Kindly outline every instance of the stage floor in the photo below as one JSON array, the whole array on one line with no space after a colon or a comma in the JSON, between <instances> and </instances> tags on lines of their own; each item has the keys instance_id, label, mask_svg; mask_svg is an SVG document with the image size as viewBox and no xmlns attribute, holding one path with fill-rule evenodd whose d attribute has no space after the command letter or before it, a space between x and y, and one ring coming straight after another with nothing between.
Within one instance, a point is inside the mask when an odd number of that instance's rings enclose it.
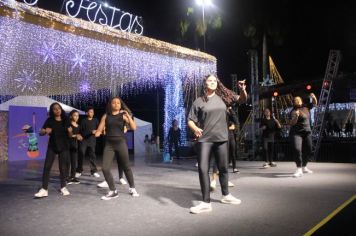
<instances>
[{"instance_id":1,"label":"stage floor","mask_svg":"<svg viewBox=\"0 0 356 236\"><path fill-rule=\"evenodd\" d=\"M128 185L117 185L119 192L119 198L108 201L99 200L106 190L97 188L96 184L103 181L103 177L99 178L90 177L86 165L84 176L80 178L81 184L67 186L72 195L64 197L59 194L58 165L53 166L48 198L33 200L33 194L41 187L42 161L31 161L0 163L0 235L27 235L135 235L243 235L302 235L311 229L342 204L356 194L356 164L324 163L310 163L309 167L316 173L299 178L290 177L296 168L293 162L279 162L277 167L262 170L262 162L238 161L240 174L230 173L230 180L236 185L229 190L235 196L242 200L242 205L226 205L219 202L221 195L220 189L211 193L213 212L195 215L189 213L189 208L201 198L197 169L194 160L183 160L171 164L155 163L147 164L141 157L136 157L133 165L136 187L141 197L135 198L128 195ZM117 181L117 168L115 162L112 171Z\"/></svg>"}]
</instances>

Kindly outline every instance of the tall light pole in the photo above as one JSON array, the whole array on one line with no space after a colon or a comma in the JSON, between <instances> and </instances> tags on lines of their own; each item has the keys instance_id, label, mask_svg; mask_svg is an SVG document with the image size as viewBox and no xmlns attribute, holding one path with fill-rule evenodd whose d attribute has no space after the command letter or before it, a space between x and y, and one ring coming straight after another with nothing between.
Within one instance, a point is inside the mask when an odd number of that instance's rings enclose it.
<instances>
[{"instance_id":1,"label":"tall light pole","mask_svg":"<svg viewBox=\"0 0 356 236\"><path fill-rule=\"evenodd\" d=\"M205 15L205 7L214 5L212 4L212 0L196 0L196 4L202 7L202 15L203 31L203 47L204 53L206 50L206 32Z\"/></svg>"}]
</instances>

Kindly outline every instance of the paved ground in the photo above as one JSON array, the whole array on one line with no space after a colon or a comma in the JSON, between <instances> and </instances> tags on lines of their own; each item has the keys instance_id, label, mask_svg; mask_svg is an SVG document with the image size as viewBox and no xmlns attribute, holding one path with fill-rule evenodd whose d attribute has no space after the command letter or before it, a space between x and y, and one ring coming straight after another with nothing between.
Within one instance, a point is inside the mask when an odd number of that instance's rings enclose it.
<instances>
[{"instance_id":1,"label":"paved ground","mask_svg":"<svg viewBox=\"0 0 356 236\"><path fill-rule=\"evenodd\" d=\"M349 198L356 193L356 164L324 163L310 163L310 168L316 172L297 179L290 176L296 170L293 162L280 162L276 168L261 169L262 162L254 162L242 161L238 162L241 174L230 174L230 179L236 186L230 189L231 193L242 200L242 204L237 206L225 205L219 202L221 195L220 190L212 194L213 212L193 216L188 210L201 196L195 160L184 160L170 164L148 164L142 159L136 158L133 167L137 190L142 195L138 198L133 198L129 195L127 186L118 185L119 198L108 201L101 201L100 197L106 191L95 187L103 178L96 179L87 175L81 178L81 184L68 187L72 195L64 197L59 194L58 166L54 166L49 191L49 197L42 199L33 199L33 194L40 188L43 162L38 161L13 162L0 164L0 235L111 235L115 234L126 235L274 235L302 235L318 223ZM113 172L117 180L117 169L113 166Z\"/></svg>"}]
</instances>

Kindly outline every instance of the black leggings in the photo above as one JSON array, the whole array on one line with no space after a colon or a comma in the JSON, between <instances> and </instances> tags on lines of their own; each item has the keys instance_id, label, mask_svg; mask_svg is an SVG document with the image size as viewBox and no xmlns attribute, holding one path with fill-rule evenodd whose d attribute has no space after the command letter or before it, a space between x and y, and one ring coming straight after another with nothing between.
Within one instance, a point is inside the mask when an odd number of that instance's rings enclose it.
<instances>
[{"instance_id":1,"label":"black leggings","mask_svg":"<svg viewBox=\"0 0 356 236\"><path fill-rule=\"evenodd\" d=\"M310 157L311 157L312 145L312 139L311 134L310 132L306 132L304 133L293 133L291 136L291 141L293 150L295 157L295 161L298 168L306 166Z\"/></svg>"},{"instance_id":2,"label":"black leggings","mask_svg":"<svg viewBox=\"0 0 356 236\"><path fill-rule=\"evenodd\" d=\"M128 148L124 137L107 137L104 149L103 156L103 169L102 169L105 179L109 185L109 189L113 191L116 189L115 186L113 177L111 173L111 165L115 157L119 159L119 164L123 170L131 188L134 188L134 180L132 171L130 165L129 159Z\"/></svg>"},{"instance_id":3,"label":"black leggings","mask_svg":"<svg viewBox=\"0 0 356 236\"><path fill-rule=\"evenodd\" d=\"M233 169L237 168L236 167L236 147L237 149L235 134L235 130L229 130L229 141L228 139L229 145L229 163L231 160Z\"/></svg>"},{"instance_id":4,"label":"black leggings","mask_svg":"<svg viewBox=\"0 0 356 236\"><path fill-rule=\"evenodd\" d=\"M120 164L120 162L119 158L116 158L118 169L119 179L123 178L123 170Z\"/></svg>"},{"instance_id":5,"label":"black leggings","mask_svg":"<svg viewBox=\"0 0 356 236\"><path fill-rule=\"evenodd\" d=\"M228 146L227 142L200 142L197 144L198 152L198 163L199 177L201 189L202 193L203 201L209 203L210 201L210 189L209 166L211 154L213 152L219 172L219 179L221 187L222 193L224 196L229 194L228 185Z\"/></svg>"},{"instance_id":6,"label":"black leggings","mask_svg":"<svg viewBox=\"0 0 356 236\"><path fill-rule=\"evenodd\" d=\"M91 170L91 174L93 174L97 172L96 160L95 147L95 143L94 145L92 144L90 145L85 142L81 142L79 146L79 151L78 162L77 171L78 173L82 173L83 171L83 162L86 155L87 153L89 157L90 168Z\"/></svg>"},{"instance_id":7,"label":"black leggings","mask_svg":"<svg viewBox=\"0 0 356 236\"><path fill-rule=\"evenodd\" d=\"M173 155L173 151L172 149L174 145L175 154L178 159L180 156L180 148L178 142L179 141L172 141L174 142L169 142L169 151L171 158Z\"/></svg>"},{"instance_id":8,"label":"black leggings","mask_svg":"<svg viewBox=\"0 0 356 236\"><path fill-rule=\"evenodd\" d=\"M73 148L74 149L70 149L69 154L69 160L67 162L67 173L66 177L75 178L76 168L77 170L78 158L78 150Z\"/></svg>"},{"instance_id":9,"label":"black leggings","mask_svg":"<svg viewBox=\"0 0 356 236\"><path fill-rule=\"evenodd\" d=\"M59 166L60 176L61 188L65 187L66 185L67 170L67 166L69 151L67 150L63 151L59 153L54 152L51 147L48 147L46 154L45 162L44 165L42 181L42 188L46 190L48 190L49 179L50 177L50 172L54 161L57 154L58 156Z\"/></svg>"},{"instance_id":10,"label":"black leggings","mask_svg":"<svg viewBox=\"0 0 356 236\"><path fill-rule=\"evenodd\" d=\"M273 162L274 152L274 138L270 138L267 137L263 138L263 152L264 158L266 163L271 163Z\"/></svg>"}]
</instances>

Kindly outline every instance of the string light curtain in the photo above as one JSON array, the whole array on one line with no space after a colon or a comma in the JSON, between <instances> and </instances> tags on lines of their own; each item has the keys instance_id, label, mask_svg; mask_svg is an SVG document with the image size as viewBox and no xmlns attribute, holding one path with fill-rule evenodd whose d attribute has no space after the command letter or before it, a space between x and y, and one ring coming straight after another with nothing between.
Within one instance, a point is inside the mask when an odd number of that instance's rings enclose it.
<instances>
[{"instance_id":1,"label":"string light curtain","mask_svg":"<svg viewBox=\"0 0 356 236\"><path fill-rule=\"evenodd\" d=\"M183 84L191 84L202 79L207 74L216 73L216 58L210 55L157 40L116 30L89 22L15 2L10 5L0 0L0 95L39 95L50 96L57 95L74 96L74 94L103 90L115 95L134 94L148 88L153 88L167 84L167 80L173 79L171 71L174 65L174 73Z\"/></svg>"}]
</instances>

